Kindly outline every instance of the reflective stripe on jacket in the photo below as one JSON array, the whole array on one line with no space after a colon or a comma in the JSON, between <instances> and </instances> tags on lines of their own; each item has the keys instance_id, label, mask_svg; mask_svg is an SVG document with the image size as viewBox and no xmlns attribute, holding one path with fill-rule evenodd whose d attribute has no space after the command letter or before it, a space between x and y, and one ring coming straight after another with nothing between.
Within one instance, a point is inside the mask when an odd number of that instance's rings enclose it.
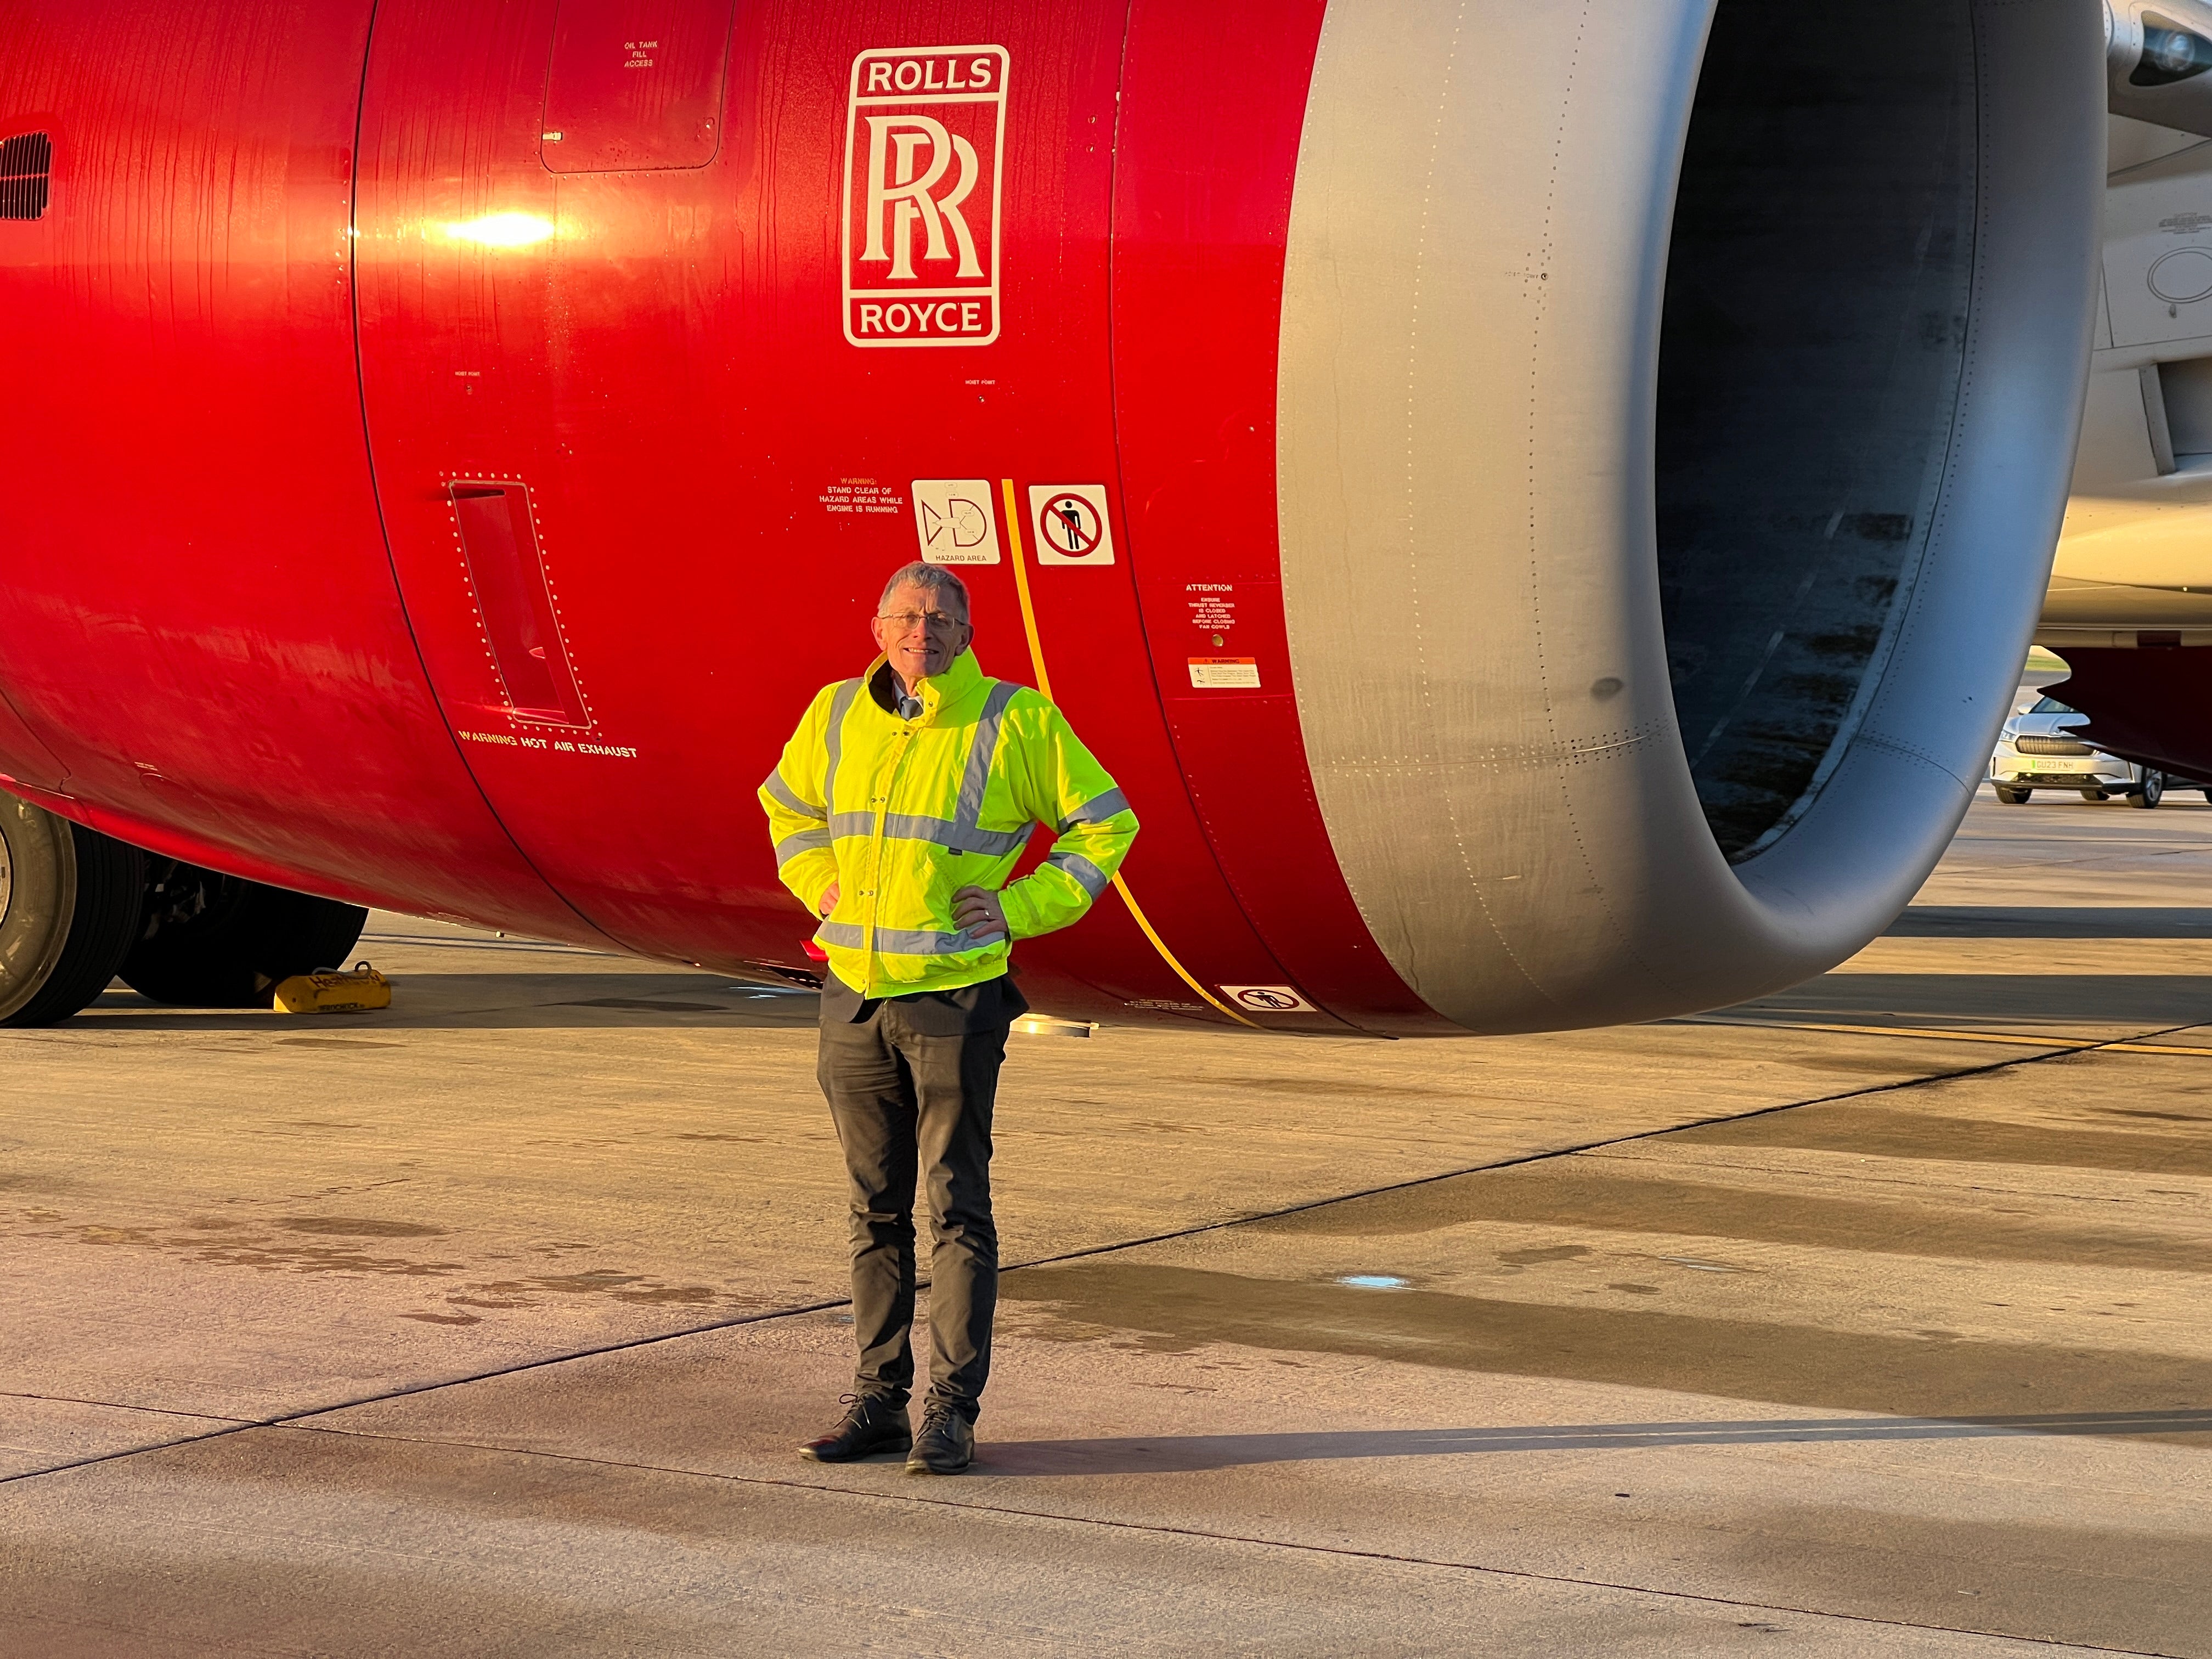
<instances>
[{"instance_id":1,"label":"reflective stripe on jacket","mask_svg":"<svg viewBox=\"0 0 2212 1659\"><path fill-rule=\"evenodd\" d=\"M834 882L839 902L815 935L841 980L866 996L949 989L990 979L1006 971L1010 939L975 944L951 921L953 893L970 884L999 892L1012 940L1038 936L1077 921L1109 883L1139 829L1115 783L1084 746L1056 707L1035 690L984 677L970 653L963 653L943 674L920 682L921 714L910 721L883 708L867 689L883 659L866 676L822 689L761 789L783 882L813 914ZM1059 836L1046 862L1012 885L1006 882L1037 823L1053 825Z\"/></svg>"}]
</instances>

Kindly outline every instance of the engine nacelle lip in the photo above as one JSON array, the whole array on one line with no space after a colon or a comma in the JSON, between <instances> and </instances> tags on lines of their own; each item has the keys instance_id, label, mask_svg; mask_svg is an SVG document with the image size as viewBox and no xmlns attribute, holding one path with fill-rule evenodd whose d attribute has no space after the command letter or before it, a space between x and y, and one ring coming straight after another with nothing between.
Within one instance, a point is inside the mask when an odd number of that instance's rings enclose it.
<instances>
[{"instance_id":1,"label":"engine nacelle lip","mask_svg":"<svg viewBox=\"0 0 2212 1659\"><path fill-rule=\"evenodd\" d=\"M1860 949L1907 903L1952 837L1982 772L2035 619L2060 519L2089 352L2105 99L2094 7L1972 4L1980 191L1970 318L1950 452L1915 584L1899 602L1889 651L1820 787L1769 846L1731 866L1706 825L1677 730L1657 590L1652 474L1657 344L1673 199L1711 8L1711 0L1650 0L1590 27L1577 9L1395 3L1332 6L1318 55L1290 225L1283 313L1278 453L1285 608L1308 754L1334 848L1364 916L1390 962L1431 1006L1470 1030L1504 1031L1657 1018L1742 1000L1819 973Z\"/></svg>"}]
</instances>

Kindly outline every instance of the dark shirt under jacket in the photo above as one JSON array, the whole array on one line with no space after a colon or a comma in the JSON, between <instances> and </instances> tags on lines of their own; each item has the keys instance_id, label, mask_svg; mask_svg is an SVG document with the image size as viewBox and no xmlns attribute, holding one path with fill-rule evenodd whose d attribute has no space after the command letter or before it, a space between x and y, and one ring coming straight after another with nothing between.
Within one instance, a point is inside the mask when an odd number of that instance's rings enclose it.
<instances>
[{"instance_id":1,"label":"dark shirt under jacket","mask_svg":"<svg viewBox=\"0 0 2212 1659\"><path fill-rule=\"evenodd\" d=\"M821 999L820 1021L824 1025L865 1023L883 1001L895 1002L915 1032L931 1036L964 1035L1006 1026L1029 1010L1030 1006L1009 975L945 991L916 993L890 999L867 999L842 981L833 970L824 972Z\"/></svg>"}]
</instances>

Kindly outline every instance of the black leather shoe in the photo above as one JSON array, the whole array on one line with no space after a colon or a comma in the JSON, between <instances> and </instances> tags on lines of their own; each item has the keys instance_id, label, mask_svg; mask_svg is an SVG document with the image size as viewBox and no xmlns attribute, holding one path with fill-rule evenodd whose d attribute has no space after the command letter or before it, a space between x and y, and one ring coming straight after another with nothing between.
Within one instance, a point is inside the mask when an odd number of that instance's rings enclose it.
<instances>
[{"instance_id":1,"label":"black leather shoe","mask_svg":"<svg viewBox=\"0 0 2212 1659\"><path fill-rule=\"evenodd\" d=\"M926 1406L921 1431L915 1442L905 1468L909 1474L956 1474L967 1469L974 1456L975 1437L972 1425L954 1408L932 1401Z\"/></svg>"},{"instance_id":2,"label":"black leather shoe","mask_svg":"<svg viewBox=\"0 0 2212 1659\"><path fill-rule=\"evenodd\" d=\"M914 1444L907 1410L877 1396L846 1395L840 1400L848 1408L835 1429L801 1445L799 1455L814 1461L830 1462L852 1461L882 1453L906 1451Z\"/></svg>"}]
</instances>

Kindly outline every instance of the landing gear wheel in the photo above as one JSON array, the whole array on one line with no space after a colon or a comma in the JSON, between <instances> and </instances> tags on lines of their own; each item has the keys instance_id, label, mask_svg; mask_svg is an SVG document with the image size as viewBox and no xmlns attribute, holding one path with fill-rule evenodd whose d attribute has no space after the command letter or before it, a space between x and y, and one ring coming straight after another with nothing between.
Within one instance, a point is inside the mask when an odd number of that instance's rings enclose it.
<instances>
[{"instance_id":1,"label":"landing gear wheel","mask_svg":"<svg viewBox=\"0 0 2212 1659\"><path fill-rule=\"evenodd\" d=\"M2148 809L2157 807L2162 798L2165 781L2163 773L2154 769L2144 768L2137 788L2128 793L2127 800L2131 806Z\"/></svg>"},{"instance_id":2,"label":"landing gear wheel","mask_svg":"<svg viewBox=\"0 0 2212 1659\"><path fill-rule=\"evenodd\" d=\"M2028 803L2033 792L2030 788L2021 787L2018 788L1998 786L1995 791L1997 800L2002 804L2020 805Z\"/></svg>"},{"instance_id":3,"label":"landing gear wheel","mask_svg":"<svg viewBox=\"0 0 2212 1659\"><path fill-rule=\"evenodd\" d=\"M176 1006L220 1008L267 1007L276 983L293 975L343 965L366 924L367 910L173 861L158 861L146 886L143 927L119 972L125 982L152 1000Z\"/></svg>"},{"instance_id":4,"label":"landing gear wheel","mask_svg":"<svg viewBox=\"0 0 2212 1659\"><path fill-rule=\"evenodd\" d=\"M68 1018L90 1004L107 987L130 946L140 915L144 878L143 856L136 849L9 795L0 794L0 1028L48 1025Z\"/></svg>"}]
</instances>

